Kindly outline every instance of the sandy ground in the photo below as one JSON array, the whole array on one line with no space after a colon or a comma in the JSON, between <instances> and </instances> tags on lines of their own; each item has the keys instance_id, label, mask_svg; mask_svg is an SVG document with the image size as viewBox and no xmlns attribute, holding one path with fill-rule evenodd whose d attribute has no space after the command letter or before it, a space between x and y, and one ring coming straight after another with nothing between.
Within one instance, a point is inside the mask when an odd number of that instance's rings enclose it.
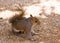
<instances>
[{"instance_id":1,"label":"sandy ground","mask_svg":"<svg viewBox=\"0 0 60 43\"><path fill-rule=\"evenodd\" d=\"M49 18L42 19L44 18L39 18L39 19L41 22L41 24L36 27L34 27L34 30L40 34L38 35L33 35L34 39L36 39L36 41L32 41L28 40L26 36L23 34L21 34L17 35L13 34L11 24L5 20L4 22L4 20L0 20L0 43L60 43L60 15L55 15L54 14L47 16ZM15 4L20 4L23 6L26 5L28 5L28 3L30 4L31 4L30 0L27 4L26 2L25 4L26 1L20 0L0 0L0 7L6 7L4 6L9 7ZM6 2L7 2L7 3L6 4ZM9 4L9 2L10 2L10 3ZM21 2L22 3L20 3L20 2ZM4 4L3 5L3 3L4 3Z\"/></svg>"},{"instance_id":2,"label":"sandy ground","mask_svg":"<svg viewBox=\"0 0 60 43\"><path fill-rule=\"evenodd\" d=\"M36 39L36 41L32 41L28 40L26 36L24 35L26 34L21 34L17 35L13 34L12 30L11 25L10 23L6 21L1 21L0 19L0 43L60 43L60 15L56 15L52 14L52 15L46 17L49 17L45 19L39 18L41 22L41 24L35 27L34 30L40 34L38 35L33 35L34 39Z\"/></svg>"},{"instance_id":3,"label":"sandy ground","mask_svg":"<svg viewBox=\"0 0 60 43\"><path fill-rule=\"evenodd\" d=\"M25 6L30 5L34 3L38 3L40 1L36 0L0 0L0 7L8 7L16 5L14 4L20 4L18 5Z\"/></svg>"}]
</instances>

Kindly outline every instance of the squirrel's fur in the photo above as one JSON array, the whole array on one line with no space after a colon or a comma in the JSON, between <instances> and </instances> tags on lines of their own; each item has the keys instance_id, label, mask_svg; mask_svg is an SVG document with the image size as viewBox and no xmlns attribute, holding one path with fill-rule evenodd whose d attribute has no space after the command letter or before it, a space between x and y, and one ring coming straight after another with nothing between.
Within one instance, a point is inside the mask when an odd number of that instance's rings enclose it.
<instances>
[{"instance_id":1,"label":"squirrel's fur","mask_svg":"<svg viewBox=\"0 0 60 43\"><path fill-rule=\"evenodd\" d=\"M40 22L37 18L32 16L31 14L29 18L22 17L24 16L24 11L22 9L22 14L13 16L14 17L10 18L9 22L12 23L12 27L16 28L16 30L22 30L23 29L26 33L27 37L32 40L34 40L31 34L31 29L33 25L40 24Z\"/></svg>"},{"instance_id":2,"label":"squirrel's fur","mask_svg":"<svg viewBox=\"0 0 60 43\"><path fill-rule=\"evenodd\" d=\"M8 22L12 23L16 20L18 20L22 19L24 15L24 11L21 9L18 10L21 11L20 14L16 14L8 20L10 21Z\"/></svg>"}]
</instances>

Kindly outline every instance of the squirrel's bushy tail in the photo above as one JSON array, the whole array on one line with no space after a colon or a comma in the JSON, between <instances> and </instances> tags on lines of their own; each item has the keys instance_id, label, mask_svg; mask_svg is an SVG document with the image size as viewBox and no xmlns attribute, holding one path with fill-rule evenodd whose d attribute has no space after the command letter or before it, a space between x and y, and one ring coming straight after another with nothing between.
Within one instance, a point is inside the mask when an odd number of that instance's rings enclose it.
<instances>
[{"instance_id":1,"label":"squirrel's bushy tail","mask_svg":"<svg viewBox=\"0 0 60 43\"><path fill-rule=\"evenodd\" d=\"M9 19L9 21L10 23L14 23L15 21L20 19L24 16L24 12L23 9L19 9L20 13L21 14L16 14L12 17Z\"/></svg>"}]
</instances>

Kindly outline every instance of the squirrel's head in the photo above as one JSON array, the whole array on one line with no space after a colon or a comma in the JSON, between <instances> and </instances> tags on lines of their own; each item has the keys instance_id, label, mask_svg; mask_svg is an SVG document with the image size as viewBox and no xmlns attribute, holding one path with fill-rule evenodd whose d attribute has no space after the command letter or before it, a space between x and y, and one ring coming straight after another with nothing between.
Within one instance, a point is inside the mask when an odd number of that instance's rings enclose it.
<instances>
[{"instance_id":1,"label":"squirrel's head","mask_svg":"<svg viewBox=\"0 0 60 43\"><path fill-rule=\"evenodd\" d=\"M31 19L31 23L32 21L33 25L37 25L41 23L40 22L38 18L34 17L31 15L30 14Z\"/></svg>"}]
</instances>

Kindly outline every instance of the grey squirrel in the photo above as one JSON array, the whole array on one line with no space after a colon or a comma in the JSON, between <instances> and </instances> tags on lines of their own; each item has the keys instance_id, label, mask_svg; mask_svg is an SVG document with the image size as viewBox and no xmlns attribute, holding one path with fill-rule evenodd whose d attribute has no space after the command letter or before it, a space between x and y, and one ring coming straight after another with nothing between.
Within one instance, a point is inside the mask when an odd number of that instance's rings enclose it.
<instances>
[{"instance_id":1,"label":"grey squirrel","mask_svg":"<svg viewBox=\"0 0 60 43\"><path fill-rule=\"evenodd\" d=\"M33 36L32 38L31 30L32 26L40 24L39 18L38 20L37 18L32 16L31 14L29 18L22 17L24 16L24 13L22 9L22 14L13 16L12 19L11 17L9 21L12 25L12 27L16 28L12 30L19 30L15 32L19 32L20 30L24 30L26 34L26 36L29 38L27 39L34 40ZM33 33L35 33L34 31Z\"/></svg>"}]
</instances>

